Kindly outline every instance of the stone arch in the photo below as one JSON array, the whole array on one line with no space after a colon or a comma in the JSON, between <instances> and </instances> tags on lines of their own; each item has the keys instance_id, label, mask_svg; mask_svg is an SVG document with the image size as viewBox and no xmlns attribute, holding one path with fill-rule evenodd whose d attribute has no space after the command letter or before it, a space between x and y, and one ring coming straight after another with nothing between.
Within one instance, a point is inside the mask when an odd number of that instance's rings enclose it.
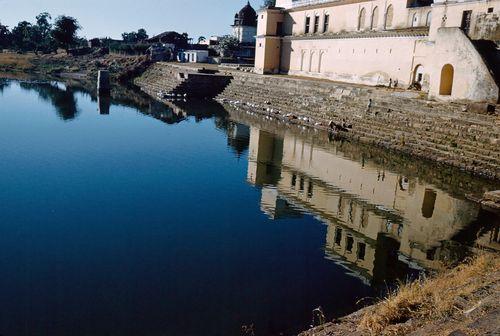
<instances>
[{"instance_id":1,"label":"stone arch","mask_svg":"<svg viewBox=\"0 0 500 336\"><path fill-rule=\"evenodd\" d=\"M429 27L431 24L432 15L432 11L429 11L426 16L425 26Z\"/></svg>"},{"instance_id":2,"label":"stone arch","mask_svg":"<svg viewBox=\"0 0 500 336\"><path fill-rule=\"evenodd\" d=\"M377 6L373 9L371 19L370 29L376 29L378 24L379 13L378 6Z\"/></svg>"},{"instance_id":3,"label":"stone arch","mask_svg":"<svg viewBox=\"0 0 500 336\"><path fill-rule=\"evenodd\" d=\"M387 29L391 27L393 23L394 10L392 5L389 5L386 10L385 18L384 23L384 29Z\"/></svg>"},{"instance_id":4,"label":"stone arch","mask_svg":"<svg viewBox=\"0 0 500 336\"><path fill-rule=\"evenodd\" d=\"M442 95L450 95L452 94L454 75L454 67L450 64L445 64L442 69L441 72L441 77L439 94Z\"/></svg>"},{"instance_id":5,"label":"stone arch","mask_svg":"<svg viewBox=\"0 0 500 336\"><path fill-rule=\"evenodd\" d=\"M424 68L422 64L419 64L415 67L413 77L413 82L419 83L421 85L423 84L424 70Z\"/></svg>"},{"instance_id":6,"label":"stone arch","mask_svg":"<svg viewBox=\"0 0 500 336\"><path fill-rule=\"evenodd\" d=\"M358 30L361 30L365 28L366 12L365 8L361 8L360 13L359 11L358 24Z\"/></svg>"}]
</instances>

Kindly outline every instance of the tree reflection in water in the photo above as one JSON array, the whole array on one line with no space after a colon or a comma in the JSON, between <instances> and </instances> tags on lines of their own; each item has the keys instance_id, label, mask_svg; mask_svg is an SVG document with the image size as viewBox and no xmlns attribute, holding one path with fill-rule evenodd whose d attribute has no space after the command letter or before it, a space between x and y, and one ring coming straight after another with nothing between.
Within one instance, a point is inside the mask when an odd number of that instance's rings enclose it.
<instances>
[{"instance_id":1,"label":"tree reflection in water","mask_svg":"<svg viewBox=\"0 0 500 336\"><path fill-rule=\"evenodd\" d=\"M52 83L43 83L23 82L19 84L23 89L36 91L42 100L50 102L55 108L59 117L63 120L67 121L75 119L78 113L77 102L74 92L71 87L65 85L64 90L60 85Z\"/></svg>"},{"instance_id":2,"label":"tree reflection in water","mask_svg":"<svg viewBox=\"0 0 500 336\"><path fill-rule=\"evenodd\" d=\"M4 90L8 87L9 87L10 83L9 81L4 80L0 79L0 94L2 94Z\"/></svg>"}]
</instances>

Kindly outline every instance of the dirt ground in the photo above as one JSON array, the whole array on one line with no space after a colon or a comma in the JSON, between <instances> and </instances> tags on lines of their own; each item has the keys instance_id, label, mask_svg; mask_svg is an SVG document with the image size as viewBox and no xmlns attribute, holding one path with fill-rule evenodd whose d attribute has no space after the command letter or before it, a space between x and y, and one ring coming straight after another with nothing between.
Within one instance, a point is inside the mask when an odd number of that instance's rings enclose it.
<instances>
[{"instance_id":1,"label":"dirt ground","mask_svg":"<svg viewBox=\"0 0 500 336\"><path fill-rule=\"evenodd\" d=\"M83 77L95 78L99 69L104 69L109 70L112 76L123 81L135 76L150 64L146 56L125 56L113 54L102 55L98 54L92 54L81 56L72 56L62 52L57 54L43 55L36 55L33 53L19 54L11 52L4 52L0 54L0 72L7 73L26 73L55 76L69 74L77 74Z\"/></svg>"}]
</instances>

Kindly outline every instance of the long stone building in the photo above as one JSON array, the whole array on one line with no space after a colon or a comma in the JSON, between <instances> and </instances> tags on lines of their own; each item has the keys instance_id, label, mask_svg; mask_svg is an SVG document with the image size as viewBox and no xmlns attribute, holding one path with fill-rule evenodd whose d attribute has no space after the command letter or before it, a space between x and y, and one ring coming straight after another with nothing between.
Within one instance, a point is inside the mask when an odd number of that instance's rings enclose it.
<instances>
[{"instance_id":1,"label":"long stone building","mask_svg":"<svg viewBox=\"0 0 500 336\"><path fill-rule=\"evenodd\" d=\"M276 6L263 8L258 13L255 71L259 73L283 73L359 84L407 87L411 85L428 93L429 97L442 100L457 100L499 103L499 79L500 65L498 45L500 38L500 0L276 0Z\"/></svg>"}]
</instances>

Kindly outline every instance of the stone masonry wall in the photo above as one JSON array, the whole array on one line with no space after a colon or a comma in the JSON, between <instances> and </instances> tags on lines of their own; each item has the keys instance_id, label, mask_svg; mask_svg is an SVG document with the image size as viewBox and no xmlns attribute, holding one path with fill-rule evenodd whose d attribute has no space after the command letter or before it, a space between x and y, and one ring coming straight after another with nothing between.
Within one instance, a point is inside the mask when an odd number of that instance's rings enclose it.
<instances>
[{"instance_id":1,"label":"stone masonry wall","mask_svg":"<svg viewBox=\"0 0 500 336\"><path fill-rule=\"evenodd\" d=\"M139 77L135 79L134 83L147 93L158 98L179 97L213 98L222 92L231 79L231 75L225 75L217 73L201 68L177 65L173 65L166 63L157 63L152 66Z\"/></svg>"},{"instance_id":2,"label":"stone masonry wall","mask_svg":"<svg viewBox=\"0 0 500 336\"><path fill-rule=\"evenodd\" d=\"M233 74L234 79L219 97L221 101L246 109L287 119L293 122L322 128L326 127L333 121L335 129L346 136L366 142L401 151L424 158L458 167L478 175L500 179L500 108L496 106L497 112L490 115L467 112L467 105L433 102L418 98L418 93L375 88L276 76L259 76L251 74Z\"/></svg>"},{"instance_id":3,"label":"stone masonry wall","mask_svg":"<svg viewBox=\"0 0 500 336\"><path fill-rule=\"evenodd\" d=\"M217 99L224 104L228 104L239 110L256 112L294 123L319 128L329 128L341 135L353 139L400 151L423 158L457 167L477 175L500 180L500 106L490 106L489 114L473 112L471 107L463 104L434 102L423 99L418 92L401 91L317 80L313 80L283 76L266 76L233 71L231 75L233 79ZM161 84L148 82L146 78L139 85L148 85L148 93L153 95L161 89Z\"/></svg>"}]
</instances>

